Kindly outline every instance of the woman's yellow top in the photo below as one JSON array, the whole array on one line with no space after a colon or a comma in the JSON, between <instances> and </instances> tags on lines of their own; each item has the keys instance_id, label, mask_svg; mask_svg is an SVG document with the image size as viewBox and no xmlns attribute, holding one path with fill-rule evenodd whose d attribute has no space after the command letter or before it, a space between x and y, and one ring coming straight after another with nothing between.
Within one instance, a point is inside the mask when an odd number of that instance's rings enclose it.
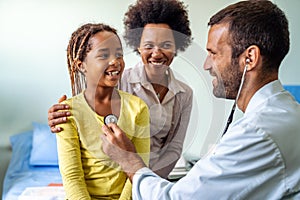
<instances>
[{"instance_id":1,"label":"woman's yellow top","mask_svg":"<svg viewBox=\"0 0 300 200\"><path fill-rule=\"evenodd\" d=\"M57 146L58 150L60 171L63 179L63 184L68 200L89 199L131 199L131 184L125 173L121 170L120 166L113 162L102 150L102 142L99 136L103 133L101 128L103 124L103 120L104 116L100 116L94 112L85 100L83 93L78 95L63 102L64 103L70 105L72 116L68 117L68 122L59 126L63 127L63 131L57 134ZM118 90L121 98L121 104L120 115L117 124L127 135L134 144L138 153L141 155L147 165L149 161L150 141L149 114L147 105L140 98L125 92Z\"/></svg>"}]
</instances>

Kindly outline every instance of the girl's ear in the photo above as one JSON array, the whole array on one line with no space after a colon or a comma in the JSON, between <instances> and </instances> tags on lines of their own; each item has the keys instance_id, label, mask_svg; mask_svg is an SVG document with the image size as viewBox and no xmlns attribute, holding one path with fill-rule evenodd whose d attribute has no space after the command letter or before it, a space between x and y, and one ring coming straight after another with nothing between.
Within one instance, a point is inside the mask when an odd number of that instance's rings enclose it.
<instances>
[{"instance_id":1,"label":"girl's ear","mask_svg":"<svg viewBox=\"0 0 300 200\"><path fill-rule=\"evenodd\" d=\"M78 69L81 73L85 74L87 71L84 63L83 62L78 60L76 63Z\"/></svg>"}]
</instances>

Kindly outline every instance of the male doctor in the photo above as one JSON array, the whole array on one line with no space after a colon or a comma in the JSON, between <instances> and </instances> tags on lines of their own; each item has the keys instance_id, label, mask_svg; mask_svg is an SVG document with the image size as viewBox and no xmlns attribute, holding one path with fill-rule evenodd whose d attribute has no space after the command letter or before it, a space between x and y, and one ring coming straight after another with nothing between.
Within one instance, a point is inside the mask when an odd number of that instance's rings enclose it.
<instances>
[{"instance_id":1,"label":"male doctor","mask_svg":"<svg viewBox=\"0 0 300 200\"><path fill-rule=\"evenodd\" d=\"M207 46L208 55L203 67L213 76L213 94L218 98L233 99L240 110L244 112L243 117L231 124L225 132L213 152L198 161L188 174L177 182L173 183L159 177L149 169L135 152L133 144L128 140L123 131L114 124L109 124L101 129L106 133L102 136L104 152L120 165L131 180L133 185L133 199L267 199L300 198L300 106L288 92L284 90L278 76L279 66L289 50L289 37L288 22L283 11L270 1L266 0L248 0L233 4L223 9L210 18Z\"/></svg>"}]
</instances>

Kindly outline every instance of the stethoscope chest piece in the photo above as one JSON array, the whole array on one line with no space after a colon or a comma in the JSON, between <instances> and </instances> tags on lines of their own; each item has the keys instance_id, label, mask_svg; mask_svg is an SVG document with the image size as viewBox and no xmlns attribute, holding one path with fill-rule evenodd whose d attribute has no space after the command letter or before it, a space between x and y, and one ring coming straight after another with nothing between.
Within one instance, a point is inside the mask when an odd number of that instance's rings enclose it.
<instances>
[{"instance_id":1,"label":"stethoscope chest piece","mask_svg":"<svg viewBox=\"0 0 300 200\"><path fill-rule=\"evenodd\" d=\"M110 123L115 123L116 125L118 120L117 117L115 115L111 114L107 115L104 117L104 124L106 125Z\"/></svg>"}]
</instances>

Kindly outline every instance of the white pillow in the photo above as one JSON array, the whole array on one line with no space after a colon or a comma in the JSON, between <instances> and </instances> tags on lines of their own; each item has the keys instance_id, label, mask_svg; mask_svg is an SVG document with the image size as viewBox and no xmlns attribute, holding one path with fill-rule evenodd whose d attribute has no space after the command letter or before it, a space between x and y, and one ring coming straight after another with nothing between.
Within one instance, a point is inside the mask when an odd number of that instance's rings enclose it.
<instances>
[{"instance_id":1,"label":"white pillow","mask_svg":"<svg viewBox=\"0 0 300 200\"><path fill-rule=\"evenodd\" d=\"M57 150L56 137L54 133L51 133L49 126L45 124L41 124L39 123L33 122L33 131L32 146L30 158L30 165L37 166L58 166L58 157Z\"/></svg>"}]
</instances>

